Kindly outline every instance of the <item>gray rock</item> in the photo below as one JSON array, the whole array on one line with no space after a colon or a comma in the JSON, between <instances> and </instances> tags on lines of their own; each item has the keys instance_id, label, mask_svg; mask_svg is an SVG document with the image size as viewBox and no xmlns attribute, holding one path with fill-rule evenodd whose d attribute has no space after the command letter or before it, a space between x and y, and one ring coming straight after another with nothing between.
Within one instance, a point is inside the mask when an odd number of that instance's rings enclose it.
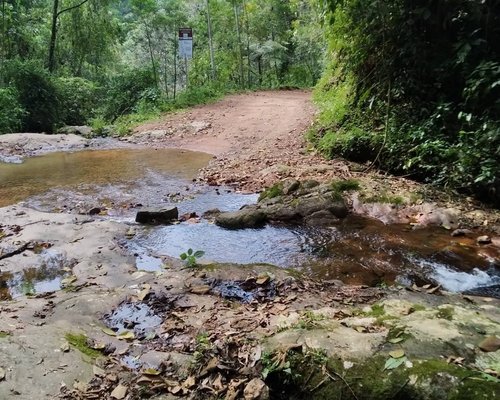
<instances>
[{"instance_id":1,"label":"gray rock","mask_svg":"<svg viewBox=\"0 0 500 400\"><path fill-rule=\"evenodd\" d=\"M169 224L178 219L178 211L177 206L173 208L160 210L161 211L147 211L149 210L139 211L136 215L135 221L142 224L159 225L165 224Z\"/></svg>"},{"instance_id":2,"label":"gray rock","mask_svg":"<svg viewBox=\"0 0 500 400\"><path fill-rule=\"evenodd\" d=\"M275 204L268 207L263 207L262 210L267 216L269 220L276 221L292 221L297 220L301 218L300 214L295 210L295 208L290 205L282 204Z\"/></svg>"},{"instance_id":3,"label":"gray rock","mask_svg":"<svg viewBox=\"0 0 500 400\"><path fill-rule=\"evenodd\" d=\"M467 229L455 229L451 234L452 237L458 237L465 236L469 235L473 233L471 230Z\"/></svg>"},{"instance_id":4,"label":"gray rock","mask_svg":"<svg viewBox=\"0 0 500 400\"><path fill-rule=\"evenodd\" d=\"M343 200L336 200L329 196L324 197L319 195L308 198L302 198L298 200L296 208L297 213L304 217L304 218L313 214L319 211L327 210L331 212L335 216L339 218L343 218L348 215L348 210Z\"/></svg>"},{"instance_id":5,"label":"gray rock","mask_svg":"<svg viewBox=\"0 0 500 400\"><path fill-rule=\"evenodd\" d=\"M234 229L255 228L264 225L267 220L266 214L261 211L254 208L247 207L241 210L233 212L227 212L219 214L215 218L215 223L219 226L230 229Z\"/></svg>"},{"instance_id":6,"label":"gray rock","mask_svg":"<svg viewBox=\"0 0 500 400\"><path fill-rule=\"evenodd\" d=\"M305 224L312 226L328 226L335 225L340 220L328 210L322 210L316 212L309 216L305 217Z\"/></svg>"},{"instance_id":7,"label":"gray rock","mask_svg":"<svg viewBox=\"0 0 500 400\"><path fill-rule=\"evenodd\" d=\"M490 237L486 235L485 235L477 238L476 240L478 244L490 244L492 242Z\"/></svg>"},{"instance_id":8,"label":"gray rock","mask_svg":"<svg viewBox=\"0 0 500 400\"><path fill-rule=\"evenodd\" d=\"M284 195L288 195L295 191L300 187L300 182L297 180L293 179L291 180L287 180L283 182L283 188L282 190Z\"/></svg>"},{"instance_id":9,"label":"gray rock","mask_svg":"<svg viewBox=\"0 0 500 400\"><path fill-rule=\"evenodd\" d=\"M307 180L303 182L302 183L302 187L306 189L311 189L316 187L319 186L319 182L315 180Z\"/></svg>"},{"instance_id":10,"label":"gray rock","mask_svg":"<svg viewBox=\"0 0 500 400\"><path fill-rule=\"evenodd\" d=\"M258 378L254 378L247 384L243 392L244 400L270 400L270 394L269 389L266 384L262 380Z\"/></svg>"},{"instance_id":11,"label":"gray rock","mask_svg":"<svg viewBox=\"0 0 500 400\"><path fill-rule=\"evenodd\" d=\"M73 134L80 135L86 137L91 137L93 132L91 127L89 126L64 126L58 130L58 133L65 134Z\"/></svg>"}]
</instances>

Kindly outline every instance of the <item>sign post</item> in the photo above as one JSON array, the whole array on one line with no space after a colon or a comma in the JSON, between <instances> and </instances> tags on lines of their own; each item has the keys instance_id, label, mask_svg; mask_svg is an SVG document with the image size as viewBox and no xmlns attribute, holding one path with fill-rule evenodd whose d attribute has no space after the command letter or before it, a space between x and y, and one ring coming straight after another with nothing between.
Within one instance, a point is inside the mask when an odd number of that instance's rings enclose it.
<instances>
[{"instance_id":1,"label":"sign post","mask_svg":"<svg viewBox=\"0 0 500 400\"><path fill-rule=\"evenodd\" d=\"M186 89L188 85L188 59L192 59L193 53L193 32L192 28L179 28L179 55L184 58L185 65L186 79Z\"/></svg>"}]
</instances>

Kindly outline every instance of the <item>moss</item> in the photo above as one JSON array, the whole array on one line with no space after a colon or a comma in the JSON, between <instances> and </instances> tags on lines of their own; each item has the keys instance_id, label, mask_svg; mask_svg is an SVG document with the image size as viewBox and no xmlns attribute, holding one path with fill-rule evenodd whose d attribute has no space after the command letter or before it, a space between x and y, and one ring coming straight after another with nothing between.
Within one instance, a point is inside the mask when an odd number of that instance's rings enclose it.
<instances>
[{"instance_id":1,"label":"moss","mask_svg":"<svg viewBox=\"0 0 500 400\"><path fill-rule=\"evenodd\" d=\"M383 304L375 304L371 306L371 311L362 313L366 316L375 317L380 317L385 315L386 313Z\"/></svg>"},{"instance_id":2,"label":"moss","mask_svg":"<svg viewBox=\"0 0 500 400\"><path fill-rule=\"evenodd\" d=\"M11 336L12 335L8 332L2 331L0 331L0 339L6 338Z\"/></svg>"},{"instance_id":3,"label":"moss","mask_svg":"<svg viewBox=\"0 0 500 400\"><path fill-rule=\"evenodd\" d=\"M259 195L259 199L258 200L259 202L265 199L270 199L283 195L283 184L280 182L266 189Z\"/></svg>"},{"instance_id":4,"label":"moss","mask_svg":"<svg viewBox=\"0 0 500 400\"><path fill-rule=\"evenodd\" d=\"M426 309L426 307L424 305L420 304L413 304L410 309L410 313L421 311L427 310Z\"/></svg>"},{"instance_id":5,"label":"moss","mask_svg":"<svg viewBox=\"0 0 500 400\"><path fill-rule=\"evenodd\" d=\"M454 308L450 306L451 307L445 307L439 308L439 310L436 315L439 318L445 319L450 321L453 319L454 309Z\"/></svg>"},{"instance_id":6,"label":"moss","mask_svg":"<svg viewBox=\"0 0 500 400\"><path fill-rule=\"evenodd\" d=\"M385 204L402 205L405 203L405 200L400 196L391 195L386 193L380 193L382 194L372 196L365 199L366 204L367 203L381 203Z\"/></svg>"},{"instance_id":7,"label":"moss","mask_svg":"<svg viewBox=\"0 0 500 400\"><path fill-rule=\"evenodd\" d=\"M326 362L324 357L313 357L295 352L287 357L288 369L287 374L277 371L268 375L266 382L271 389L271 399L297 399L328 400L334 399L353 400L430 400L447 399L451 400L490 399L496 398L499 383L482 379L481 373L447 363L443 360L431 360L413 361L413 367L408 368L403 365L393 370L385 370L384 366L387 358L381 355L373 357L363 362L353 361L351 367L346 369L342 360L330 358Z\"/></svg>"},{"instance_id":8,"label":"moss","mask_svg":"<svg viewBox=\"0 0 500 400\"><path fill-rule=\"evenodd\" d=\"M347 180L343 180L335 181L331 183L331 187L334 191L338 193L342 193L346 191L355 190L359 190L360 186L359 181L358 181L354 179L345 179Z\"/></svg>"},{"instance_id":9,"label":"moss","mask_svg":"<svg viewBox=\"0 0 500 400\"><path fill-rule=\"evenodd\" d=\"M84 334L66 333L65 337L69 344L73 346L83 354L91 358L91 359L95 359L101 356L101 352L91 348L88 344L88 338Z\"/></svg>"}]
</instances>

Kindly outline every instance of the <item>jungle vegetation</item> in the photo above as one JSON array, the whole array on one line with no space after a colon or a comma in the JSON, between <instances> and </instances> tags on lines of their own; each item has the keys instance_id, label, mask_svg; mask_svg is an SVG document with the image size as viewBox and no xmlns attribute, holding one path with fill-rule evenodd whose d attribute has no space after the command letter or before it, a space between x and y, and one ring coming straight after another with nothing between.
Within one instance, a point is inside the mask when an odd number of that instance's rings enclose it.
<instances>
[{"instance_id":1,"label":"jungle vegetation","mask_svg":"<svg viewBox=\"0 0 500 400\"><path fill-rule=\"evenodd\" d=\"M115 133L124 134L135 124L164 112L208 101L228 92L268 88L315 87L314 96L321 113L309 135L311 142L328 157L343 157L391 172L478 196L499 206L500 199L500 0L101 0L0 0L0 133L24 131L53 133L63 125L92 125L95 132L105 134L111 124ZM179 57L177 33L180 26L194 29L194 57L187 61Z\"/></svg>"}]
</instances>

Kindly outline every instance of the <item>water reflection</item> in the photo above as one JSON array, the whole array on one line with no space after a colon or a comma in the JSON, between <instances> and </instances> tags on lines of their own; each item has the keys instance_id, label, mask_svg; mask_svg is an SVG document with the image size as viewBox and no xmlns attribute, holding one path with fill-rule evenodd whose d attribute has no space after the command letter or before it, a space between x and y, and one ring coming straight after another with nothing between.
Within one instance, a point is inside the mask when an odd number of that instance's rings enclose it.
<instances>
[{"instance_id":1,"label":"water reflection","mask_svg":"<svg viewBox=\"0 0 500 400\"><path fill-rule=\"evenodd\" d=\"M72 153L54 153L38 157L29 158L23 164L10 164L0 163L0 207L15 203L35 195L43 193L53 188L62 187L73 187L84 184L103 185L107 184L128 183L143 179L148 170L153 170L175 178L190 179L194 177L199 169L206 165L213 156L203 153L172 149L153 150L149 149L119 149L115 150L104 150L84 151Z\"/></svg>"}]
</instances>

